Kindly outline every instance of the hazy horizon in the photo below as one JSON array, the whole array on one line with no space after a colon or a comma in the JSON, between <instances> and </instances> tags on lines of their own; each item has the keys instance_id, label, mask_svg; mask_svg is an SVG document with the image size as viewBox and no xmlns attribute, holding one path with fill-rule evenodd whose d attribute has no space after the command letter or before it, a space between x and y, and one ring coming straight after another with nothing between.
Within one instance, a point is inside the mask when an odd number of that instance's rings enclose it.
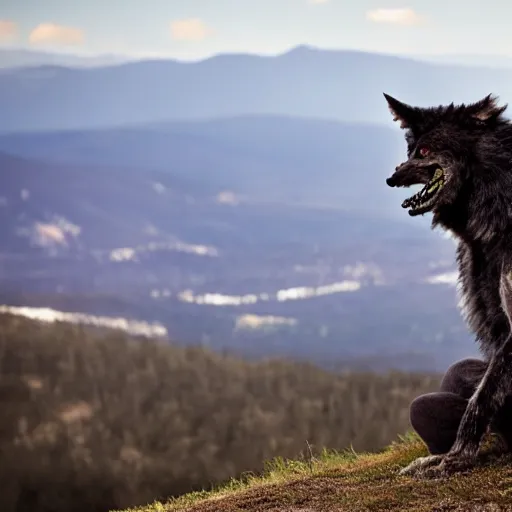
<instances>
[{"instance_id":1,"label":"hazy horizon","mask_svg":"<svg viewBox=\"0 0 512 512\"><path fill-rule=\"evenodd\" d=\"M509 58L512 64L512 54L486 53L433 52L415 53L403 53L387 51L361 49L349 47L324 47L305 43L295 45L272 52L239 50L222 51L194 57L185 57L176 56L171 53L133 52L127 53L104 51L87 52L83 49L71 48L61 48L43 49L20 45L6 45L0 46L0 52L23 52L41 55L52 55L88 59L106 58L107 57L128 60L171 60L181 62L199 62L220 56L235 55L242 55L268 57L277 57L298 49L309 49L313 51L358 53L397 57L408 59L432 59L436 62L446 62L451 64L464 63L475 65L481 64L484 59L501 60L506 62Z\"/></svg>"},{"instance_id":2,"label":"hazy horizon","mask_svg":"<svg viewBox=\"0 0 512 512\"><path fill-rule=\"evenodd\" d=\"M489 0L484 11L477 0L446 2L433 0L427 5L417 0L410 0L407 4L385 3L364 0L356 4L347 4L338 0L247 0L242 3L234 3L230 0L207 2L203 0L177 0L171 3L165 1L115 0L104 5L94 0L86 4L72 5L61 0L52 0L41 4L33 0L18 2L5 2L0 7L0 47L17 47L58 52L66 51L86 55L116 55L134 57L148 56L192 60L225 53L278 54L300 45L329 49L343 49L408 56L427 55L489 55L504 58L512 54L510 36L506 36L512 7L497 0ZM478 27L478 38L474 37L474 27Z\"/></svg>"}]
</instances>

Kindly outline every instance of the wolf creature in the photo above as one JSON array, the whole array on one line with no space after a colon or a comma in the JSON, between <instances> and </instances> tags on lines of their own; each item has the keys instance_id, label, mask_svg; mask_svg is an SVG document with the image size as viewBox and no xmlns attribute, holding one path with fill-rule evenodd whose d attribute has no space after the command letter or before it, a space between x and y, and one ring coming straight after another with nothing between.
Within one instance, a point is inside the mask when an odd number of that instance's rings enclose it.
<instances>
[{"instance_id":1,"label":"wolf creature","mask_svg":"<svg viewBox=\"0 0 512 512\"><path fill-rule=\"evenodd\" d=\"M507 105L499 105L497 97L491 94L474 103L423 108L407 105L384 93L393 117L405 131L407 146L407 160L398 166L386 182L390 187L406 187L418 184L424 185L420 191L404 201L402 205L412 217L432 212L432 227L440 227L452 233L458 243L457 258L463 315L480 346L485 362L463 362L464 372L451 371L451 375L463 376L469 371L477 376L459 414L455 430L444 453L437 453L418 459L402 470L402 474L421 476L441 476L471 467L475 462L483 436L511 405L512 381L512 124L504 115ZM451 402L445 402L441 407L455 415ZM443 418L438 418L438 428L443 429Z\"/></svg>"}]
</instances>

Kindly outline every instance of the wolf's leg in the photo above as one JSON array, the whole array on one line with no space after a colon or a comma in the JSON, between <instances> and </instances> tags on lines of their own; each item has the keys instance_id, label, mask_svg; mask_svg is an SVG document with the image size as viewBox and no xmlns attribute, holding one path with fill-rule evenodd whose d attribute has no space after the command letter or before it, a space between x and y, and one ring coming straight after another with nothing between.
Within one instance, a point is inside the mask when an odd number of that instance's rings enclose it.
<instances>
[{"instance_id":1,"label":"wolf's leg","mask_svg":"<svg viewBox=\"0 0 512 512\"><path fill-rule=\"evenodd\" d=\"M512 338L509 338L498 352L492 358L487 371L476 391L469 401L461 422L454 445L437 468L434 469L436 474L448 474L471 466L476 456L484 433L491 421L503 406L510 389L512 354Z\"/></svg>"},{"instance_id":2,"label":"wolf's leg","mask_svg":"<svg viewBox=\"0 0 512 512\"><path fill-rule=\"evenodd\" d=\"M451 365L444 375L440 387L440 392L431 393L419 396L412 403L410 407L410 422L414 429L425 442L432 455L447 453L455 441L458 429L469 399L473 394L484 374L487 367L485 362L475 359L465 359Z\"/></svg>"},{"instance_id":3,"label":"wolf's leg","mask_svg":"<svg viewBox=\"0 0 512 512\"><path fill-rule=\"evenodd\" d=\"M488 366L487 362L478 359L468 358L455 363L448 369L441 383L440 390L460 395L461 397L469 400L476 390L479 383L482 379ZM490 432L498 435L502 442L497 444L495 448L497 452L501 453L512 450L512 395L508 395L503 406L497 413L490 426ZM447 448L446 447L448 440L441 445L444 451L429 451L433 454L443 453L448 452L452 445ZM452 444L455 442L456 434L453 434ZM459 420L461 419L463 414L461 414ZM424 422L429 421L425 418ZM431 447L426 441L427 446ZM421 421L421 417L417 418Z\"/></svg>"},{"instance_id":4,"label":"wolf's leg","mask_svg":"<svg viewBox=\"0 0 512 512\"><path fill-rule=\"evenodd\" d=\"M506 444L508 450L512 450L512 386L508 391L503 405L492 421L491 426L491 430L498 433ZM510 269L511 265L503 265L504 269L500 282L500 295L502 307L506 314L510 325L512 335L512 274ZM512 384L512 378L509 378L509 382Z\"/></svg>"},{"instance_id":5,"label":"wolf's leg","mask_svg":"<svg viewBox=\"0 0 512 512\"><path fill-rule=\"evenodd\" d=\"M475 359L466 359L455 363L449 367L442 380L439 392L426 394L418 397L412 403L410 409L410 422L414 429L426 444L431 456L419 458L401 471L401 475L414 474L420 474L432 465L438 464L442 459L438 455L446 454L454 444L460 424L469 400L483 376L487 367L485 362Z\"/></svg>"},{"instance_id":6,"label":"wolf's leg","mask_svg":"<svg viewBox=\"0 0 512 512\"><path fill-rule=\"evenodd\" d=\"M490 428L491 432L497 433L504 442L506 446L506 451L512 451L512 396L508 395L503 406L492 421Z\"/></svg>"},{"instance_id":7,"label":"wolf's leg","mask_svg":"<svg viewBox=\"0 0 512 512\"><path fill-rule=\"evenodd\" d=\"M504 406L511 389L512 381L512 336L509 334L493 355L486 371L474 394L470 399L461 421L455 442L449 453L444 456L438 456L442 459L438 465L433 466L430 460L427 471L422 465L419 469L414 469L413 473L419 473L423 471L427 476L440 476L473 466L483 435L489 425L496 415ZM502 272L500 283L500 296L503 309L512 325L512 274L508 268L506 272Z\"/></svg>"}]
</instances>

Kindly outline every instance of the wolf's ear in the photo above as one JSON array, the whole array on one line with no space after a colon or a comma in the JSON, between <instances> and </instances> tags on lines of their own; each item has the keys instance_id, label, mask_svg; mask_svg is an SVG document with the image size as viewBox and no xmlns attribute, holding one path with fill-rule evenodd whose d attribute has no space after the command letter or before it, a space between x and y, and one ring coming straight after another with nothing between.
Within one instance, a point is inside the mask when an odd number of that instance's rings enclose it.
<instances>
[{"instance_id":1,"label":"wolf's ear","mask_svg":"<svg viewBox=\"0 0 512 512\"><path fill-rule=\"evenodd\" d=\"M398 100L383 92L383 94L388 104L389 109L393 117L393 121L400 121L400 127L403 129L407 129L414 125L417 119L418 115L418 109L401 102Z\"/></svg>"},{"instance_id":2,"label":"wolf's ear","mask_svg":"<svg viewBox=\"0 0 512 512\"><path fill-rule=\"evenodd\" d=\"M481 100L475 103L468 106L468 110L471 116L479 121L483 122L487 122L497 118L507 109L507 105L502 106L498 106L498 102L499 98L493 94L489 94Z\"/></svg>"}]
</instances>

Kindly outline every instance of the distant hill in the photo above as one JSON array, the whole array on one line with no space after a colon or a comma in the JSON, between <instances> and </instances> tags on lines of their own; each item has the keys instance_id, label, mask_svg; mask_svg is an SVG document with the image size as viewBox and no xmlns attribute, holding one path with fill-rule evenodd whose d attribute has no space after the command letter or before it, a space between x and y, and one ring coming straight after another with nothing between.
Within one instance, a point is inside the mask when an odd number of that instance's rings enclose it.
<instances>
[{"instance_id":1,"label":"distant hill","mask_svg":"<svg viewBox=\"0 0 512 512\"><path fill-rule=\"evenodd\" d=\"M440 63L451 65L458 65L475 66L489 68L512 68L512 57L502 55L454 54L443 54L439 55L418 55L414 57L427 62Z\"/></svg>"},{"instance_id":2,"label":"distant hill","mask_svg":"<svg viewBox=\"0 0 512 512\"><path fill-rule=\"evenodd\" d=\"M55 53L17 48L11 49L0 49L0 69L5 68L35 67L53 65L57 66L76 67L80 68L85 67L89 67L106 66L138 59L131 59L127 57L111 55L97 55L93 56L70 54L72 53Z\"/></svg>"},{"instance_id":3,"label":"distant hill","mask_svg":"<svg viewBox=\"0 0 512 512\"><path fill-rule=\"evenodd\" d=\"M25 251L30 247L53 248L60 254L104 247L115 247L129 242L142 243L149 240L150 236L144 236L144 229L149 221L158 222L158 214L163 222L177 207L176 201L168 201L177 195L182 201L188 187L192 187L186 179L156 172L141 175L132 173L125 169L109 169L101 166L93 167L82 164L58 164L0 153L0 209L1 213L0 232L3 253ZM193 184L195 198L203 198L208 192L202 184ZM165 190L165 194L159 194L155 189L156 182ZM34 231L38 224L43 226L43 231ZM73 225L82 230L74 235ZM134 233L140 233L140 239L135 238ZM159 211L162 207L166 209L162 215ZM53 232L49 225L55 226Z\"/></svg>"},{"instance_id":4,"label":"distant hill","mask_svg":"<svg viewBox=\"0 0 512 512\"><path fill-rule=\"evenodd\" d=\"M352 211L377 213L385 217L391 217L413 224L399 207L400 199L411 193L406 191L390 191L385 184L385 179L405 152L405 143L399 131L376 125L355 124L278 116L245 116L209 121L171 122L126 128L42 133L29 133L0 136L0 150L26 157L59 163L93 167L135 169L143 171L157 171L211 185L212 189L233 191L251 200L297 204Z\"/></svg>"},{"instance_id":5,"label":"distant hill","mask_svg":"<svg viewBox=\"0 0 512 512\"><path fill-rule=\"evenodd\" d=\"M71 69L56 65L25 69L5 69L0 72L0 131L48 130L99 127L170 120L200 119L255 114L287 115L326 118L353 122L392 123L381 93L386 91L408 102L426 104L454 101L472 101L493 91L509 101L512 97L512 69L494 69L436 64L392 56L351 51L330 51L299 47L276 57L248 55L221 55L193 63L168 60L143 61L89 69Z\"/></svg>"}]
</instances>

